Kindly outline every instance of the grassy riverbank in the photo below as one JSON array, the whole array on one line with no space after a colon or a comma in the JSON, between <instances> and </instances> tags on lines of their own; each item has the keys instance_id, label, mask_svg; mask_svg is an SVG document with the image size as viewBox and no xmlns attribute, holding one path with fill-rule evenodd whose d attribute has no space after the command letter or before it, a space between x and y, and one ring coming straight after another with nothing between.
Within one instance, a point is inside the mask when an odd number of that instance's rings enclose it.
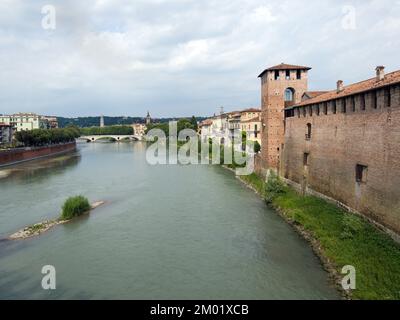
<instances>
[{"instance_id":1,"label":"grassy riverbank","mask_svg":"<svg viewBox=\"0 0 400 320\"><path fill-rule=\"evenodd\" d=\"M270 203L291 223L306 234L310 235L318 245L316 249L324 261L332 267L331 273L340 274L342 267L346 265L353 265L356 270L356 284L357 288L350 293L352 299L400 299L400 245L396 243L387 235L362 218L349 213L333 204L313 196L302 196L289 187L284 187L284 191L272 194L267 193L268 186L258 175L253 175L240 177L246 183L253 187L262 197L270 199Z\"/></svg>"}]
</instances>

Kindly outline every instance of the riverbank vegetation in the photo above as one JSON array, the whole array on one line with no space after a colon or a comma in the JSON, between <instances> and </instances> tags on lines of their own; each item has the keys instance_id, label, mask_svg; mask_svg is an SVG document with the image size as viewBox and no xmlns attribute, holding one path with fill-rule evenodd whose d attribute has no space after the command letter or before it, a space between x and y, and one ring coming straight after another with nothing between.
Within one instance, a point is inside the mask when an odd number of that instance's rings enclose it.
<instances>
[{"instance_id":1,"label":"riverbank vegetation","mask_svg":"<svg viewBox=\"0 0 400 320\"><path fill-rule=\"evenodd\" d=\"M179 119L177 122L177 132L179 135L179 132L185 129L191 129L197 132L198 127L196 118L194 116L190 119L185 119L187 118ZM146 131L146 135L150 130L155 129L159 129L163 131L168 138L169 132L169 123L152 123L148 125L147 126Z\"/></svg>"},{"instance_id":2,"label":"riverbank vegetation","mask_svg":"<svg viewBox=\"0 0 400 320\"><path fill-rule=\"evenodd\" d=\"M79 132L73 128L68 128L62 129L56 128L58 129L36 129L28 131L20 131L15 133L15 139L19 145L22 145L26 147L31 147L42 146L51 144L55 144L71 142L75 140L75 138L79 137Z\"/></svg>"},{"instance_id":3,"label":"riverbank vegetation","mask_svg":"<svg viewBox=\"0 0 400 320\"><path fill-rule=\"evenodd\" d=\"M88 212L91 208L88 199L82 196L74 196L76 197L71 197L66 200L62 208L62 210L61 219L65 220L69 220L73 218L81 215Z\"/></svg>"},{"instance_id":4,"label":"riverbank vegetation","mask_svg":"<svg viewBox=\"0 0 400 320\"><path fill-rule=\"evenodd\" d=\"M277 209L283 217L297 228L303 231L317 241L319 254L323 256L323 260L329 261L337 275L341 274L342 267L348 265L354 266L356 270L356 289L348 293L352 299L389 299L396 300L400 299L400 246L388 235L374 226L363 218L339 208L334 204L314 196L302 196L291 188L283 184L278 177L272 176L266 184L258 175L254 174L240 178L255 189L266 201L270 205Z\"/></svg>"}]
</instances>

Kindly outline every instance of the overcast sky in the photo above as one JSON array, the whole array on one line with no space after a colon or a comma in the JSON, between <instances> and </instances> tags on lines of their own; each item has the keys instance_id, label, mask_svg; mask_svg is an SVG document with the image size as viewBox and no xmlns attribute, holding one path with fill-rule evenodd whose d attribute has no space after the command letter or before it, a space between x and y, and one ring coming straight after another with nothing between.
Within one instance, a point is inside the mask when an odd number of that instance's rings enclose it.
<instances>
[{"instance_id":1,"label":"overcast sky","mask_svg":"<svg viewBox=\"0 0 400 320\"><path fill-rule=\"evenodd\" d=\"M68 0L0 0L0 113L31 112L62 116L115 115L144 116L148 109L154 117L203 115L211 115L223 106L227 111L260 105L260 83L257 76L263 69L282 62L310 66L309 90L333 89L337 80L342 79L346 84L372 77L376 65L385 65L388 71L400 70L400 0L343 1L333 0L271 0L131 0ZM42 12L43 5L53 5L56 10L56 28L51 30L49 11Z\"/></svg>"}]
</instances>

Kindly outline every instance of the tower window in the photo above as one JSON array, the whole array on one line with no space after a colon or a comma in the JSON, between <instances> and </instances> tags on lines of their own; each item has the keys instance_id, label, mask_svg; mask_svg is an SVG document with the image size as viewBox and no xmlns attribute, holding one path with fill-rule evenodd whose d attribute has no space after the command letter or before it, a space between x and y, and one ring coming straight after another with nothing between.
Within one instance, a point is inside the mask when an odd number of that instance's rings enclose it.
<instances>
[{"instance_id":1,"label":"tower window","mask_svg":"<svg viewBox=\"0 0 400 320\"><path fill-rule=\"evenodd\" d=\"M301 79L301 70L297 70L296 75L296 79L299 80Z\"/></svg>"},{"instance_id":2,"label":"tower window","mask_svg":"<svg viewBox=\"0 0 400 320\"><path fill-rule=\"evenodd\" d=\"M367 173L368 167L364 165L358 164L356 166L356 182L361 183L366 183L367 181Z\"/></svg>"},{"instance_id":3,"label":"tower window","mask_svg":"<svg viewBox=\"0 0 400 320\"><path fill-rule=\"evenodd\" d=\"M274 74L274 76L275 80L279 80L280 79L280 75L279 70L276 70Z\"/></svg>"},{"instance_id":4,"label":"tower window","mask_svg":"<svg viewBox=\"0 0 400 320\"><path fill-rule=\"evenodd\" d=\"M323 105L323 111L326 116L328 112L328 109L327 102L324 102Z\"/></svg>"},{"instance_id":5,"label":"tower window","mask_svg":"<svg viewBox=\"0 0 400 320\"><path fill-rule=\"evenodd\" d=\"M345 113L347 112L347 103L346 98L343 98L342 101L342 112Z\"/></svg>"},{"instance_id":6,"label":"tower window","mask_svg":"<svg viewBox=\"0 0 400 320\"><path fill-rule=\"evenodd\" d=\"M333 100L332 103L332 113L334 114L338 113L337 112L336 100Z\"/></svg>"},{"instance_id":7,"label":"tower window","mask_svg":"<svg viewBox=\"0 0 400 320\"><path fill-rule=\"evenodd\" d=\"M290 70L286 70L286 80L290 80Z\"/></svg>"},{"instance_id":8,"label":"tower window","mask_svg":"<svg viewBox=\"0 0 400 320\"><path fill-rule=\"evenodd\" d=\"M293 102L294 100L294 90L291 88L287 88L285 91L285 102Z\"/></svg>"}]
</instances>

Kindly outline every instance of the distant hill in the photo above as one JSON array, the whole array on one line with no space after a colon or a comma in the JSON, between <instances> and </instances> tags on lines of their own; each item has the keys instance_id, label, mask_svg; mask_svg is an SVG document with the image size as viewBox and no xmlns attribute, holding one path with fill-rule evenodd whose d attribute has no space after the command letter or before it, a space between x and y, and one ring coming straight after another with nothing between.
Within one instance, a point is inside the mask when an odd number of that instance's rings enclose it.
<instances>
[{"instance_id":1,"label":"distant hill","mask_svg":"<svg viewBox=\"0 0 400 320\"><path fill-rule=\"evenodd\" d=\"M57 117L60 129L72 124L79 127L85 127L100 126L100 116L97 117L83 117L73 118ZM112 117L104 116L104 122L106 126L117 125L129 125L135 123L145 123L145 118L141 117L122 117L124 116L116 117ZM158 123L163 123L175 120L183 119L181 118L162 118L160 119L152 119L153 122ZM196 117L196 121L202 121L206 119L205 117Z\"/></svg>"}]
</instances>

